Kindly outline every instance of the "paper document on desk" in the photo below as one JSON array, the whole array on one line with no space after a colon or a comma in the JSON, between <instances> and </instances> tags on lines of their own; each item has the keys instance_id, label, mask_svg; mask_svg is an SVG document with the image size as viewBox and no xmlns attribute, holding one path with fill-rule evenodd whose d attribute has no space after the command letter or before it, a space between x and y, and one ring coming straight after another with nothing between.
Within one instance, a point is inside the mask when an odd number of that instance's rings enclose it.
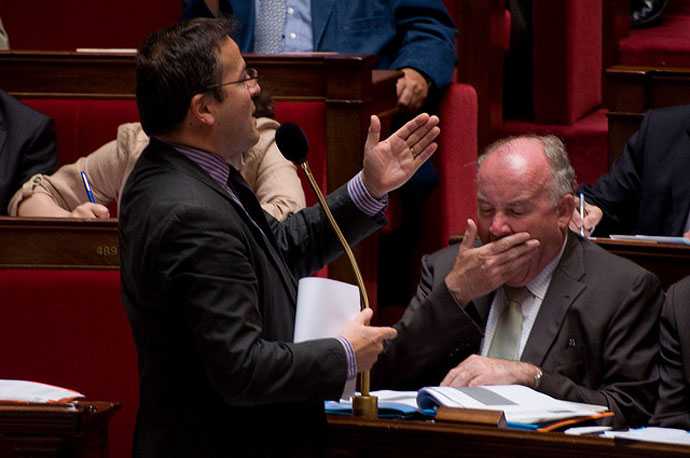
<instances>
[{"instance_id":1,"label":"paper document on desk","mask_svg":"<svg viewBox=\"0 0 690 458\"><path fill-rule=\"evenodd\" d=\"M441 406L504 411L507 422L518 423L540 423L562 419L585 416L590 416L596 413L607 411L608 407L596 405L576 403L558 400L547 395L521 385L493 385L487 386L454 388L450 387L428 387L421 389L418 393L417 400L419 407L425 409L434 406Z\"/></svg>"},{"instance_id":2,"label":"paper document on desk","mask_svg":"<svg viewBox=\"0 0 690 458\"><path fill-rule=\"evenodd\" d=\"M602 437L611 438L616 438L641 441L680 445L686 445L690 446L690 432L680 429L652 427L632 429L626 431L607 431L602 434Z\"/></svg>"},{"instance_id":3,"label":"paper document on desk","mask_svg":"<svg viewBox=\"0 0 690 458\"><path fill-rule=\"evenodd\" d=\"M354 285L326 278L306 277L299 280L294 336L294 343L324 338L337 337L342 333L344 325L349 321L353 320L360 310L360 296L359 289ZM352 380L346 384L342 398L350 398L354 392L356 382Z\"/></svg>"},{"instance_id":4,"label":"paper document on desk","mask_svg":"<svg viewBox=\"0 0 690 458\"><path fill-rule=\"evenodd\" d=\"M663 243L683 245L690 246L690 240L683 237L673 236L660 236L638 235L628 235L612 234L609 236L611 239L618 240L645 241L657 243Z\"/></svg>"},{"instance_id":5,"label":"paper document on desk","mask_svg":"<svg viewBox=\"0 0 690 458\"><path fill-rule=\"evenodd\" d=\"M0 403L24 403L35 404L39 403L52 404L66 404L85 396L75 391L59 387L41 383L28 381L0 379Z\"/></svg>"}]
</instances>

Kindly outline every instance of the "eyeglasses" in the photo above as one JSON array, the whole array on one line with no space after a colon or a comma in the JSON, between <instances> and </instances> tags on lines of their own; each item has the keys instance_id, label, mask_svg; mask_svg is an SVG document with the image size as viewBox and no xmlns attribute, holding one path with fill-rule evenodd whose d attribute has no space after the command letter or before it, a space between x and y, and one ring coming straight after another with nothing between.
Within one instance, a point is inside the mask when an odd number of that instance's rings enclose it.
<instances>
[{"instance_id":1,"label":"eyeglasses","mask_svg":"<svg viewBox=\"0 0 690 458\"><path fill-rule=\"evenodd\" d=\"M254 68L246 68L241 79L234 81L222 83L218 83L214 84L208 86L207 89L211 89L224 86L233 84L244 83L248 89L252 89L258 85L258 81L259 75L258 70Z\"/></svg>"}]
</instances>

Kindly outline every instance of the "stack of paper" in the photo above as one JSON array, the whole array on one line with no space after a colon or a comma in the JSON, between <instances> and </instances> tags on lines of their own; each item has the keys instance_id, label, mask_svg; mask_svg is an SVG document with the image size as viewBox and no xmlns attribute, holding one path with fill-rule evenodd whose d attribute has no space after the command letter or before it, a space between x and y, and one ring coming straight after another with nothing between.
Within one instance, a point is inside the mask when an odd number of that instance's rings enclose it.
<instances>
[{"instance_id":1,"label":"stack of paper","mask_svg":"<svg viewBox=\"0 0 690 458\"><path fill-rule=\"evenodd\" d=\"M508 422L513 423L541 423L569 418L588 416L607 411L607 406L593 405L561 401L527 387L519 385L495 385L491 386L469 387L454 388L450 387L430 387L424 388L418 392L417 401L420 408L427 408L438 406L493 410L503 411Z\"/></svg>"},{"instance_id":2,"label":"stack of paper","mask_svg":"<svg viewBox=\"0 0 690 458\"><path fill-rule=\"evenodd\" d=\"M0 379L0 404L28 403L31 404L37 403L46 404L66 404L85 396L80 393L75 391L40 383L20 380L6 380Z\"/></svg>"}]
</instances>

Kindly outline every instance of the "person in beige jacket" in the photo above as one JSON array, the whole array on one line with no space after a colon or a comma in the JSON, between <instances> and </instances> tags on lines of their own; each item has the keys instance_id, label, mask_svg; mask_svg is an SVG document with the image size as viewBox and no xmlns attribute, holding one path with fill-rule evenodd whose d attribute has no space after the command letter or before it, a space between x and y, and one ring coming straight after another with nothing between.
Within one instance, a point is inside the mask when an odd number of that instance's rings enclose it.
<instances>
[{"instance_id":1,"label":"person in beige jacket","mask_svg":"<svg viewBox=\"0 0 690 458\"><path fill-rule=\"evenodd\" d=\"M143 150L148 145L149 139L138 122L119 125L116 139L104 145L95 151L71 164L63 166L52 175L33 175L15 194L7 208L10 216L33 216L95 218L106 218L110 216L107 205L114 201L118 202L126 180ZM255 192L264 210L280 221L293 213L305 207L305 196L295 166L284 158L275 145L275 131L279 125L275 120L261 116L257 121L260 137L259 142L239 159L238 164L232 164L242 175ZM90 180L97 203L89 203L80 175L83 169Z\"/></svg>"}]
</instances>

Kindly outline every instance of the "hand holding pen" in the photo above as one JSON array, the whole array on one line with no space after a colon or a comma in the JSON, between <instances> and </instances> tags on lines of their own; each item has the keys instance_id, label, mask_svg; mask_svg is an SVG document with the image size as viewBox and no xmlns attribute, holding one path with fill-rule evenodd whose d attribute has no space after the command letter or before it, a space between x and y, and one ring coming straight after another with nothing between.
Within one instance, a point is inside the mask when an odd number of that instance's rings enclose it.
<instances>
[{"instance_id":1,"label":"hand holding pen","mask_svg":"<svg viewBox=\"0 0 690 458\"><path fill-rule=\"evenodd\" d=\"M91 184L85 171L81 170L80 174L87 198L89 202L82 203L71 212L71 216L77 218L109 218L110 214L108 208L101 204L97 203Z\"/></svg>"},{"instance_id":2,"label":"hand holding pen","mask_svg":"<svg viewBox=\"0 0 690 458\"><path fill-rule=\"evenodd\" d=\"M590 237L598 224L602 218L603 214L602 210L597 206L587 203L582 192L579 195L579 205L577 205L570 220L569 225L570 230L577 233L582 237Z\"/></svg>"}]
</instances>

